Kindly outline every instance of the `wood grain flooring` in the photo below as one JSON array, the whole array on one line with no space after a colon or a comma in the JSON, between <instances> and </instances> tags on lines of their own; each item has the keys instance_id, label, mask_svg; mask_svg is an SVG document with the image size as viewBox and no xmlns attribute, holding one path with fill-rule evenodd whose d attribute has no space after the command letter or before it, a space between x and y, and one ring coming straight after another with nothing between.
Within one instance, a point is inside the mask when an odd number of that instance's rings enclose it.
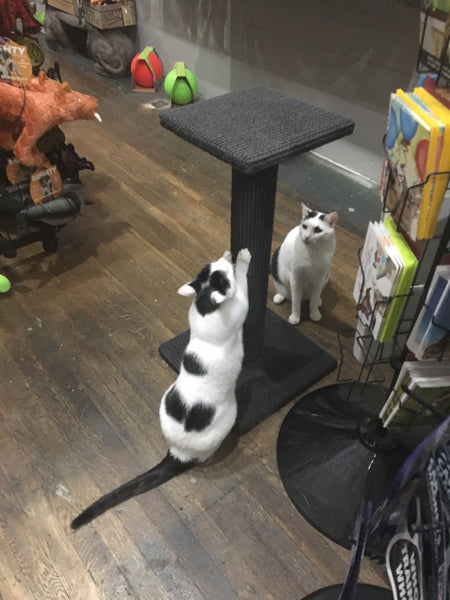
<instances>
[{"instance_id":1,"label":"wood grain flooring","mask_svg":"<svg viewBox=\"0 0 450 600\"><path fill-rule=\"evenodd\" d=\"M231 168L160 127L157 111L141 107L152 95L126 93L106 79L83 72L62 60L62 73L74 89L97 96L103 123L78 121L62 127L79 154L94 162L95 172L82 171L83 194L94 203L83 207L81 216L64 227L58 236L59 251L47 254L38 243L20 249L15 259L0 259L0 271L11 279L12 291L0 297L1 356L0 369L0 600L248 600L298 600L320 587L344 581L351 553L325 538L303 519L285 494L276 465L276 445L279 428L292 402L238 440L212 464L201 467L111 511L74 534L69 527L72 517L98 496L159 462L167 450L159 427L158 412L160 397L175 375L158 354L158 345L187 328L187 301L175 292L208 261L218 257L229 245ZM353 330L356 310L351 296L361 238L338 227L337 248L320 324L304 320L299 329L340 359L337 331ZM300 215L299 193L279 184L272 246L276 247ZM388 586L384 568L365 560L360 581ZM346 348L342 377L352 376L359 371ZM269 297L269 305L286 318L290 308L274 306ZM315 386L336 382L335 371Z\"/></svg>"}]
</instances>

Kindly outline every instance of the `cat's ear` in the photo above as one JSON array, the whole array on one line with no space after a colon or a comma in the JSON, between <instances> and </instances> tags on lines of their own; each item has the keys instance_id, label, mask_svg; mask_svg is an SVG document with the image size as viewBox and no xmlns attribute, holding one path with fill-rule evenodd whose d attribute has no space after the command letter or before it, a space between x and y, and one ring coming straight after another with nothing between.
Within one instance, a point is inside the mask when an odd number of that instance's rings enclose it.
<instances>
[{"instance_id":1,"label":"cat's ear","mask_svg":"<svg viewBox=\"0 0 450 600\"><path fill-rule=\"evenodd\" d=\"M327 221L330 226L334 228L338 221L339 217L338 213L334 211L325 216L325 220Z\"/></svg>"},{"instance_id":2,"label":"cat's ear","mask_svg":"<svg viewBox=\"0 0 450 600\"><path fill-rule=\"evenodd\" d=\"M211 293L211 300L217 304L221 304L226 298L226 296L216 291L215 291Z\"/></svg>"},{"instance_id":3,"label":"cat's ear","mask_svg":"<svg viewBox=\"0 0 450 600\"><path fill-rule=\"evenodd\" d=\"M189 284L185 284L179 288L177 293L183 296L188 297L195 295L196 293L195 289Z\"/></svg>"},{"instance_id":4,"label":"cat's ear","mask_svg":"<svg viewBox=\"0 0 450 600\"><path fill-rule=\"evenodd\" d=\"M306 218L312 211L309 209L307 205L302 202L301 206L302 210L302 220Z\"/></svg>"}]
</instances>

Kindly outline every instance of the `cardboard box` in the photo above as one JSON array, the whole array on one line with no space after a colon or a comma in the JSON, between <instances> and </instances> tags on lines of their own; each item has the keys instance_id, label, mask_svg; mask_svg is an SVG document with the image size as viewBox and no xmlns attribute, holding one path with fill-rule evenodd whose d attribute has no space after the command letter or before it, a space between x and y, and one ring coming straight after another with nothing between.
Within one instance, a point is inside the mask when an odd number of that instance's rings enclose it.
<instances>
[{"instance_id":1,"label":"cardboard box","mask_svg":"<svg viewBox=\"0 0 450 600\"><path fill-rule=\"evenodd\" d=\"M79 13L79 8L77 0L48 0L48 5L59 10L72 15L77 16Z\"/></svg>"},{"instance_id":2,"label":"cardboard box","mask_svg":"<svg viewBox=\"0 0 450 600\"><path fill-rule=\"evenodd\" d=\"M134 1L125 0L112 4L104 5L96 4L94 5L84 4L85 21L100 29L108 29L134 25L136 22L136 14Z\"/></svg>"}]
</instances>

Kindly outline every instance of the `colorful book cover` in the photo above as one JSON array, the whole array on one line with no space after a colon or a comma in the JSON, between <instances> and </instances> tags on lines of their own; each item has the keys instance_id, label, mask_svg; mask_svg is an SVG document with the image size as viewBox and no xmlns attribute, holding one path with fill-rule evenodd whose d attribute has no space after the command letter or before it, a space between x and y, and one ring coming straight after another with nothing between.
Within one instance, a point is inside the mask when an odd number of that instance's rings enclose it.
<instances>
[{"instance_id":1,"label":"colorful book cover","mask_svg":"<svg viewBox=\"0 0 450 600\"><path fill-rule=\"evenodd\" d=\"M421 180L424 184L422 188L422 196L419 209L419 216L415 233L415 237L411 236L413 240L424 238L424 224L427 219L430 201L434 197L436 186L436 176L429 176L438 170L444 131L443 125L439 123L429 110L425 110L409 95L404 91L399 89L396 94L406 103L418 118L425 122L430 129L431 133L428 146L426 150L426 157L416 152L415 158Z\"/></svg>"},{"instance_id":2,"label":"colorful book cover","mask_svg":"<svg viewBox=\"0 0 450 600\"><path fill-rule=\"evenodd\" d=\"M421 77L419 83L428 93L434 97L443 104L445 108L450 108L450 90L445 88L441 88L437 86L436 79L436 75L432 74L427 74L422 76Z\"/></svg>"},{"instance_id":3,"label":"colorful book cover","mask_svg":"<svg viewBox=\"0 0 450 600\"><path fill-rule=\"evenodd\" d=\"M361 256L361 263L357 276L354 288L354 297L357 303L362 323L368 325L374 338L378 339L379 333L384 321L385 315L389 308L391 296L396 287L399 271L402 267L395 257L391 248L391 241L387 231L381 223L370 222Z\"/></svg>"},{"instance_id":4,"label":"colorful book cover","mask_svg":"<svg viewBox=\"0 0 450 600\"><path fill-rule=\"evenodd\" d=\"M418 261L416 257L402 235L397 229L392 217L386 217L384 224L401 257L403 265L398 281L397 286L393 294L393 298L386 316L384 325L379 336L381 342L386 342L393 336L411 286L413 282L417 267Z\"/></svg>"},{"instance_id":5,"label":"colorful book cover","mask_svg":"<svg viewBox=\"0 0 450 600\"><path fill-rule=\"evenodd\" d=\"M438 377L424 378L418 378L412 375L409 382L406 386L407 390L403 392L397 405L390 413L384 424L385 427L394 426L407 426L413 423L417 424L426 422L432 413L432 409L447 414L450 407L450 380Z\"/></svg>"},{"instance_id":6,"label":"colorful book cover","mask_svg":"<svg viewBox=\"0 0 450 600\"><path fill-rule=\"evenodd\" d=\"M379 414L384 426L409 424L416 414L420 414L423 419L427 419L430 413L426 405L431 406L446 413L450 407L450 375L449 377L450 363L447 359L439 362L419 361L404 361L394 386ZM408 392L411 392L423 401L422 403L414 399Z\"/></svg>"},{"instance_id":7,"label":"colorful book cover","mask_svg":"<svg viewBox=\"0 0 450 600\"><path fill-rule=\"evenodd\" d=\"M419 50L418 63L418 72L425 71L436 73L441 73L440 78L440 87L447 87L450 80L449 60L450 56L448 44L448 31L449 19L448 0L433 0L428 2L423 2L420 12L420 37L421 45Z\"/></svg>"},{"instance_id":8,"label":"colorful book cover","mask_svg":"<svg viewBox=\"0 0 450 600\"><path fill-rule=\"evenodd\" d=\"M369 223L365 238L363 247L360 253L359 260L360 264L358 270L354 286L353 295L355 301L359 306L364 300L365 294L367 289L370 285L367 273L371 272L377 245L377 237L373 221ZM371 313L374 307L368 307L366 313Z\"/></svg>"},{"instance_id":9,"label":"colorful book cover","mask_svg":"<svg viewBox=\"0 0 450 600\"><path fill-rule=\"evenodd\" d=\"M419 359L423 358L421 346L426 333L432 323L436 309L441 299L450 277L450 265L439 265L436 268L431 281L424 305L421 309L408 338L406 344L409 350Z\"/></svg>"},{"instance_id":10,"label":"colorful book cover","mask_svg":"<svg viewBox=\"0 0 450 600\"><path fill-rule=\"evenodd\" d=\"M390 175L387 179L384 175L384 180L387 187L384 196L386 207L398 225L414 242L417 238L417 231L424 188L423 183L434 159L431 155L437 147L438 129L437 124L434 128L397 94L391 94L388 127L388 133L386 139L386 152Z\"/></svg>"},{"instance_id":11,"label":"colorful book cover","mask_svg":"<svg viewBox=\"0 0 450 600\"><path fill-rule=\"evenodd\" d=\"M450 110L426 90L420 87L415 89L414 92L425 104L428 108L439 121L444 129L440 155L436 171L443 174L435 177L435 188L429 199L429 204L424 225L422 234L424 239L429 239L433 236L444 196L448 185L450 168Z\"/></svg>"},{"instance_id":12,"label":"colorful book cover","mask_svg":"<svg viewBox=\"0 0 450 600\"><path fill-rule=\"evenodd\" d=\"M433 311L432 318L422 338L417 354L419 359L439 359L450 354L450 347L449 343L450 335L450 282L447 281L436 306ZM442 281L440 277L437 285Z\"/></svg>"}]
</instances>

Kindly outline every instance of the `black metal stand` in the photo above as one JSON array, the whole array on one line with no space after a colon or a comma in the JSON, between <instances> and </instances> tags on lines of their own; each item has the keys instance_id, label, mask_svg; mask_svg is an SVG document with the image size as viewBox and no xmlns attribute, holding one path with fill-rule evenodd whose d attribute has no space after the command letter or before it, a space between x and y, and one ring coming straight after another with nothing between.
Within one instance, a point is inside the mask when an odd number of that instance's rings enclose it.
<instances>
[{"instance_id":1,"label":"black metal stand","mask_svg":"<svg viewBox=\"0 0 450 600\"><path fill-rule=\"evenodd\" d=\"M367 584L359 584L354 600L393 600L392 592L389 589ZM339 600L339 597L342 587L341 585L334 585L332 586L326 587L316 591L303 598L303 600Z\"/></svg>"},{"instance_id":2,"label":"black metal stand","mask_svg":"<svg viewBox=\"0 0 450 600\"><path fill-rule=\"evenodd\" d=\"M396 436L381 426L378 415L386 397L387 390L379 386L353 382L322 387L303 397L287 414L279 432L277 451L279 473L287 494L304 518L319 531L343 547L351 548L355 521L361 499L371 500L375 509L384 499L401 464L424 436L423 428L413 428ZM366 548L369 555L371 551L369 538Z\"/></svg>"}]
</instances>

